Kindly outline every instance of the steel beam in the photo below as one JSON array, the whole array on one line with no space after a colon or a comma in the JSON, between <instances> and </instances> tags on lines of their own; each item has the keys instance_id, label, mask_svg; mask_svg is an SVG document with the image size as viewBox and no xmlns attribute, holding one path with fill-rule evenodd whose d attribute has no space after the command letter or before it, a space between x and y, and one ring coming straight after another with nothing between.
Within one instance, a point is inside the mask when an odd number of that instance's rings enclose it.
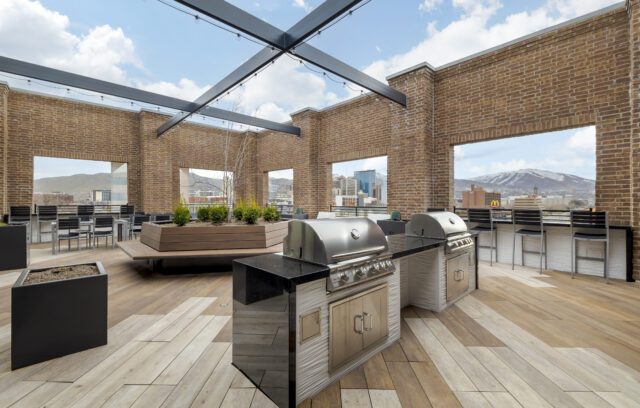
<instances>
[{"instance_id":1,"label":"steel beam","mask_svg":"<svg viewBox=\"0 0 640 408\"><path fill-rule=\"evenodd\" d=\"M99 93L182 111L186 111L198 107L195 103L138 89L67 72L30 63L0 56L0 71L70 87L77 88ZM205 116L291 134L299 136L301 131L298 127L262 119L239 113L211 107L207 107L199 113Z\"/></svg>"},{"instance_id":2,"label":"steel beam","mask_svg":"<svg viewBox=\"0 0 640 408\"><path fill-rule=\"evenodd\" d=\"M264 48L200 97L194 102L199 106L196 110L191 110L175 115L158 128L157 135L159 137L197 111L230 89L250 76L269 63L295 47L322 27L362 0L327 0L308 14L291 28L290 32L285 32L222 0L207 1L201 0L176 0L182 4L192 8L203 14L232 26L269 44L270 45Z\"/></svg>"}]
</instances>

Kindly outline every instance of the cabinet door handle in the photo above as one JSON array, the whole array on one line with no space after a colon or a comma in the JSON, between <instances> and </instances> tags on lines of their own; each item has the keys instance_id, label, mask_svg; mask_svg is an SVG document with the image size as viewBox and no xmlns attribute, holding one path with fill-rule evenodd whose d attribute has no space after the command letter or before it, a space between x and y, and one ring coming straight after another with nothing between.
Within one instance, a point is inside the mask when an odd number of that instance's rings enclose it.
<instances>
[{"instance_id":1,"label":"cabinet door handle","mask_svg":"<svg viewBox=\"0 0 640 408\"><path fill-rule=\"evenodd\" d=\"M364 330L364 320L362 315L355 315L354 318L354 331L360 334L363 334ZM358 326L358 320L360 323L359 329Z\"/></svg>"},{"instance_id":2,"label":"cabinet door handle","mask_svg":"<svg viewBox=\"0 0 640 408\"><path fill-rule=\"evenodd\" d=\"M456 281L460 281L464 279L464 271L463 269L459 269L455 271L454 276L454 280Z\"/></svg>"},{"instance_id":3,"label":"cabinet door handle","mask_svg":"<svg viewBox=\"0 0 640 408\"><path fill-rule=\"evenodd\" d=\"M366 312L363 313L364 327L364 331L369 331L373 329L373 314L370 314ZM366 318L369 317L369 326L367 329L366 324Z\"/></svg>"}]
</instances>

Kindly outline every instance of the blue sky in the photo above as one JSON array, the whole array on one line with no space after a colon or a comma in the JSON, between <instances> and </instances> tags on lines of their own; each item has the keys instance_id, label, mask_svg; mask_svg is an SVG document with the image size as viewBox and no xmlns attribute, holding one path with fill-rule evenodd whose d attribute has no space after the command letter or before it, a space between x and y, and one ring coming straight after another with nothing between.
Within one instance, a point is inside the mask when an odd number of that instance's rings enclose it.
<instances>
[{"instance_id":1,"label":"blue sky","mask_svg":"<svg viewBox=\"0 0 640 408\"><path fill-rule=\"evenodd\" d=\"M159 0L1 0L0 5L0 55L16 58L185 99L194 99L260 49L258 45L205 23L165 5ZM618 2L614 0L372 0L337 24L311 40L313 45L381 80L391 74L425 61L438 66ZM290 113L308 106L321 108L360 94L355 84L346 89L285 56L244 86L236 90L216 105L272 120L287 121ZM234 4L283 29L288 29L322 0L234 0ZM11 78L0 76L12 86L67 95L63 90L52 89ZM68 96L101 104L100 96L84 96L72 91ZM129 102L106 99L105 103L128 108ZM170 0L161 0L181 9L185 8ZM225 126L208 118L207 123Z\"/></svg>"}]
</instances>

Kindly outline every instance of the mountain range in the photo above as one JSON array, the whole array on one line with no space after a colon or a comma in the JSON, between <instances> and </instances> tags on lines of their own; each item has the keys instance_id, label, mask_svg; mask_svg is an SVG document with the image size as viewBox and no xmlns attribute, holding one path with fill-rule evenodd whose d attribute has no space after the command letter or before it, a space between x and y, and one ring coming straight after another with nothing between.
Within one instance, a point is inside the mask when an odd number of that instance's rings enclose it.
<instances>
[{"instance_id":1,"label":"mountain range","mask_svg":"<svg viewBox=\"0 0 640 408\"><path fill-rule=\"evenodd\" d=\"M520 169L520 170L504 172L493 174L480 176L469 179L455 179L455 186L456 195L461 192L469 189L472 184L483 187L486 191L497 191L503 194L527 194L532 192L534 187L538 188L539 193L554 194L572 193L579 194L593 194L595 190L595 181L574 175L537 169Z\"/></svg>"}]
</instances>

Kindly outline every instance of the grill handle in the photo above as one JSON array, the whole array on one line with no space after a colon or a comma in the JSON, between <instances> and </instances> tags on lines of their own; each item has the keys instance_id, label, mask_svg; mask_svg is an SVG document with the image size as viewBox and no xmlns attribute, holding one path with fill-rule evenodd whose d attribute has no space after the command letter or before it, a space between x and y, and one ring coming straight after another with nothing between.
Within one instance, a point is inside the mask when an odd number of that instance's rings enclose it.
<instances>
[{"instance_id":1,"label":"grill handle","mask_svg":"<svg viewBox=\"0 0 640 408\"><path fill-rule=\"evenodd\" d=\"M377 246L358 251L354 251L346 253L336 254L332 256L332 260L338 261L342 259L347 259L364 256L372 254L376 254L382 252L386 250L386 246Z\"/></svg>"}]
</instances>

